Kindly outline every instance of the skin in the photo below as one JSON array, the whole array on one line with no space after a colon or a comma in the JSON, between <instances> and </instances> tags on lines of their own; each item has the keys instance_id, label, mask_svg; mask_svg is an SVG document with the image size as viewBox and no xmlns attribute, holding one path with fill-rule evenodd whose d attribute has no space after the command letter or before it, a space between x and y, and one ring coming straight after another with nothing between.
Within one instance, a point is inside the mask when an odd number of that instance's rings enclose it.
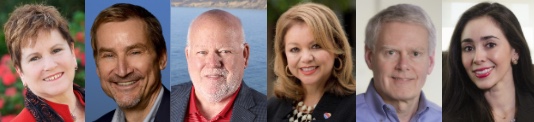
<instances>
[{"instance_id":1,"label":"skin","mask_svg":"<svg viewBox=\"0 0 534 122\"><path fill-rule=\"evenodd\" d=\"M520 58L515 50L510 45L506 37L501 30L496 24L493 19L487 16L483 16L469 21L466 25L462 34L461 42L462 50L462 62L468 75L478 88L484 90L486 99L492 108L493 113L496 121L510 121L514 117L516 109L515 104L515 89L513 80L512 65L512 60ZM483 70L489 71L485 73ZM484 77L480 77L482 73Z\"/></svg>"},{"instance_id":2,"label":"skin","mask_svg":"<svg viewBox=\"0 0 534 122\"><path fill-rule=\"evenodd\" d=\"M146 37L143 21L137 18L133 18L122 22L110 22L102 24L97 31L97 44L96 49L98 53L96 57L97 69L97 74L99 75L102 88L107 95L115 100L119 107L123 110L128 121L137 120L143 120L150 111L162 87L160 76L160 70L165 69L167 57L165 53L157 60L155 48Z\"/></svg>"},{"instance_id":3,"label":"skin","mask_svg":"<svg viewBox=\"0 0 534 122\"><path fill-rule=\"evenodd\" d=\"M314 38L313 34L309 27L305 23L296 24L289 28L284 38L285 52L289 70L290 70L291 74L298 78L302 83L303 86L306 91L306 95L304 101L305 105L312 106L318 103L320 99L324 92L324 87L326 83L332 72L335 59L335 55L333 53L329 52L321 47Z\"/></svg>"},{"instance_id":4,"label":"skin","mask_svg":"<svg viewBox=\"0 0 534 122\"><path fill-rule=\"evenodd\" d=\"M241 84L245 68L248 66L249 48L248 44L244 43L244 38L241 25L237 23L238 19L234 16L226 12L218 11L221 13L204 13L195 19L191 25L188 35L188 39L189 43L185 50L188 66L189 73L195 90L195 94L197 101L197 107L203 116L208 120L216 116L229 102L229 96L235 93Z\"/></svg>"},{"instance_id":5,"label":"skin","mask_svg":"<svg viewBox=\"0 0 534 122\"><path fill-rule=\"evenodd\" d=\"M36 95L52 102L68 105L71 112L74 113L77 118L84 120L85 116L84 107L80 104L73 91L73 82L75 74L75 68L77 64L73 49L74 44L69 44L61 35L57 29L53 29L49 31L39 30L37 37L28 41L35 43L33 46L25 45L27 46L22 46L21 53L21 66L16 68L17 72L21 78L22 82Z\"/></svg>"},{"instance_id":6,"label":"skin","mask_svg":"<svg viewBox=\"0 0 534 122\"><path fill-rule=\"evenodd\" d=\"M426 76L430 74L434 65L434 51L429 55L429 46L428 33L424 27L416 24L396 22L389 22L383 24L377 41L373 50L368 47L365 48L365 57L368 67L373 71L374 79L374 86L384 101L385 102L394 106L401 121L409 121L416 111L422 88L426 81Z\"/></svg>"}]
</instances>

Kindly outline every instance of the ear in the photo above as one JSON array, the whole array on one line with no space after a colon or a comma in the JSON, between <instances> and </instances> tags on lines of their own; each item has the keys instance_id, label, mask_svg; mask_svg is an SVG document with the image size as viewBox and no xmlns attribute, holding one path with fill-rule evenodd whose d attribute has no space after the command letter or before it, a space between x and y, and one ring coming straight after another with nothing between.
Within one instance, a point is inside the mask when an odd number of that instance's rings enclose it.
<instances>
[{"instance_id":1,"label":"ear","mask_svg":"<svg viewBox=\"0 0 534 122\"><path fill-rule=\"evenodd\" d=\"M73 54L73 59L75 63L75 68L78 64L77 63L76 55L74 49L74 43L72 43L74 42L70 43L70 46L69 44L71 51L72 56Z\"/></svg>"},{"instance_id":2,"label":"ear","mask_svg":"<svg viewBox=\"0 0 534 122\"><path fill-rule=\"evenodd\" d=\"M15 68L17 73L21 79L21 80L23 84L27 84L26 83L24 79L24 75L21 70L20 67L16 66Z\"/></svg>"},{"instance_id":3,"label":"ear","mask_svg":"<svg viewBox=\"0 0 534 122\"><path fill-rule=\"evenodd\" d=\"M373 70L372 59L373 52L372 49L368 48L370 47L365 46L365 60L369 69Z\"/></svg>"},{"instance_id":4,"label":"ear","mask_svg":"<svg viewBox=\"0 0 534 122\"><path fill-rule=\"evenodd\" d=\"M249 59L248 61L250 54L250 52L248 43L244 43L243 46L244 46L243 53L244 61L245 65L244 63L245 70L248 65L248 63Z\"/></svg>"},{"instance_id":5,"label":"ear","mask_svg":"<svg viewBox=\"0 0 534 122\"><path fill-rule=\"evenodd\" d=\"M186 60L189 59L189 46L186 46L184 49L185 57L186 55Z\"/></svg>"},{"instance_id":6,"label":"ear","mask_svg":"<svg viewBox=\"0 0 534 122\"><path fill-rule=\"evenodd\" d=\"M432 51L430 55L429 56L429 62L430 60L429 64L427 75L430 75L434 67L435 62L434 58L435 60L435 51Z\"/></svg>"},{"instance_id":7,"label":"ear","mask_svg":"<svg viewBox=\"0 0 534 122\"><path fill-rule=\"evenodd\" d=\"M512 59L520 60L518 59L520 58L519 55L515 49L512 49L512 54L513 52Z\"/></svg>"},{"instance_id":8,"label":"ear","mask_svg":"<svg viewBox=\"0 0 534 122\"><path fill-rule=\"evenodd\" d=\"M158 59L160 59L159 62L159 66L160 70L164 70L167 64L167 52L162 52L162 54L160 58Z\"/></svg>"}]
</instances>

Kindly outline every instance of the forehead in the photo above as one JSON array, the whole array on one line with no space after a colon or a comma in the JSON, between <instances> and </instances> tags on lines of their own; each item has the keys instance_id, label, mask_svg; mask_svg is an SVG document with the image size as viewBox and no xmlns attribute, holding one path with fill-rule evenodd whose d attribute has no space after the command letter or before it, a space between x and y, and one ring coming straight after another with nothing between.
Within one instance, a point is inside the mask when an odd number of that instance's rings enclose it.
<instances>
[{"instance_id":1,"label":"forehead","mask_svg":"<svg viewBox=\"0 0 534 122\"><path fill-rule=\"evenodd\" d=\"M484 17L479 17L471 20L467 22L466 26L464 28L464 32L463 30L461 39L463 40L464 39L470 38L474 40L478 40L483 36L488 36L490 35L498 37L504 37L504 35L501 29L500 29L492 18L487 16L482 16Z\"/></svg>"},{"instance_id":2,"label":"forehead","mask_svg":"<svg viewBox=\"0 0 534 122\"><path fill-rule=\"evenodd\" d=\"M408 23L396 22L389 22L387 23L383 23L380 30L377 40L376 46L381 47L385 45L394 46L410 47L421 48L428 48L429 39L429 35L427 30L421 25Z\"/></svg>"},{"instance_id":3,"label":"forehead","mask_svg":"<svg viewBox=\"0 0 534 122\"><path fill-rule=\"evenodd\" d=\"M199 25L192 27L189 33L189 40L191 45L230 45L239 44L243 42L241 35L242 34L241 29L236 27L226 26L218 24L208 23L204 23L206 24Z\"/></svg>"},{"instance_id":4,"label":"forehead","mask_svg":"<svg viewBox=\"0 0 534 122\"><path fill-rule=\"evenodd\" d=\"M284 37L285 43L286 44L307 44L312 43L316 41L319 41L314 39L314 35L308 25L307 25L303 23L297 23L299 24L295 24L288 28L286 33Z\"/></svg>"},{"instance_id":5,"label":"forehead","mask_svg":"<svg viewBox=\"0 0 534 122\"><path fill-rule=\"evenodd\" d=\"M97 48L100 47L107 47L112 48L120 46L124 46L132 44L148 44L149 40L146 37L146 35L144 27L144 23L139 19L128 19L128 20L120 22L111 22L103 23L98 29L96 33L97 33L96 41L98 42L97 44Z\"/></svg>"}]
</instances>

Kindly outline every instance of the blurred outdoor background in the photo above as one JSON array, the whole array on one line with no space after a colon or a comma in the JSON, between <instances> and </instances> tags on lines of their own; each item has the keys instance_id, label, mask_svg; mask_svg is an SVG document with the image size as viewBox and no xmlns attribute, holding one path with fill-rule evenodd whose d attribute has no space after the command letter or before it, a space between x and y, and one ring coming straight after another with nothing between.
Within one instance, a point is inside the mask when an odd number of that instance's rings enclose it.
<instances>
[{"instance_id":1,"label":"blurred outdoor background","mask_svg":"<svg viewBox=\"0 0 534 122\"><path fill-rule=\"evenodd\" d=\"M75 77L74 82L84 88L85 88L85 66L84 29L85 9L83 0L49 0L42 2L34 2L37 0L0 0L0 22L1 26L0 41L0 114L0 122L8 122L16 116L24 107L24 98L23 94L26 92L20 79L16 72L7 49L4 36L3 26L9 17L10 13L17 7L26 4L35 4L35 3L55 6L61 14L69 23L70 33L75 42L75 47L74 51L77 58L78 66Z\"/></svg>"}]
</instances>

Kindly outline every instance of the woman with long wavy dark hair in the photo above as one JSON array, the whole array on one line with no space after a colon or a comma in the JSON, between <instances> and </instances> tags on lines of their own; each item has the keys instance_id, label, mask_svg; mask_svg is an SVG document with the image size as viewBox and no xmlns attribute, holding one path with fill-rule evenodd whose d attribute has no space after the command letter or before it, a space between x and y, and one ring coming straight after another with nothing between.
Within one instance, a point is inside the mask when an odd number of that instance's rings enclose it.
<instances>
[{"instance_id":1,"label":"woman with long wavy dark hair","mask_svg":"<svg viewBox=\"0 0 534 122\"><path fill-rule=\"evenodd\" d=\"M462 14L454 30L449 49L449 55L447 59L446 66L450 71L445 82L444 89L444 113L443 121L480 122L490 122L494 121L509 122L517 121L521 122L534 120L533 112L534 114L534 79L533 66L529 49L520 25L515 15L506 7L498 3L491 3L483 2L472 7Z\"/></svg>"}]
</instances>

